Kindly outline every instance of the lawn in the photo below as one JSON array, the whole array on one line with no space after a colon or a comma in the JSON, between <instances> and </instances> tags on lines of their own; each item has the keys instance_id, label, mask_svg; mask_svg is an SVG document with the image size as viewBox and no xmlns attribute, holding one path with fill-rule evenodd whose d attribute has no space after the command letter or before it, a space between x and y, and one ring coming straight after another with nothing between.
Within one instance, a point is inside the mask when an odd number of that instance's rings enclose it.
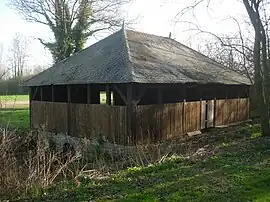
<instances>
[{"instance_id":1,"label":"lawn","mask_svg":"<svg viewBox=\"0 0 270 202\"><path fill-rule=\"evenodd\" d=\"M27 95L0 95L0 101L8 102L21 101L27 101L29 100L29 96Z\"/></svg>"},{"instance_id":2,"label":"lawn","mask_svg":"<svg viewBox=\"0 0 270 202\"><path fill-rule=\"evenodd\" d=\"M6 126L17 129L20 131L27 131L29 128L29 110L27 109L4 109L0 110L0 124Z\"/></svg>"},{"instance_id":3,"label":"lawn","mask_svg":"<svg viewBox=\"0 0 270 202\"><path fill-rule=\"evenodd\" d=\"M209 145L214 144L218 145L203 155L198 155L193 158L184 158L180 156L173 155L160 163L150 165L146 167L133 167L110 176L107 180L82 178L79 188L72 183L59 183L48 189L43 191L37 196L29 198L25 201L203 201L201 202L210 201L237 201L241 202L248 201L261 202L270 201L270 138L260 136L257 130L260 127L250 128L242 128L235 132L235 137L226 136L226 134L222 135L220 141L214 143L209 139Z\"/></svg>"}]
</instances>

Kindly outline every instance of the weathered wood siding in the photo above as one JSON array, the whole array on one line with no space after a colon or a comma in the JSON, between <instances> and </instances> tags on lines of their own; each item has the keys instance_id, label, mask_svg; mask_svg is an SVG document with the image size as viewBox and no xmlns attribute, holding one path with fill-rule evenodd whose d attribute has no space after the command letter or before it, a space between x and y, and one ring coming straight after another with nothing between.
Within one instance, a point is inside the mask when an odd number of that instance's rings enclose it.
<instances>
[{"instance_id":1,"label":"weathered wood siding","mask_svg":"<svg viewBox=\"0 0 270 202\"><path fill-rule=\"evenodd\" d=\"M226 125L230 124L244 121L248 119L249 117L249 99L228 99L226 100L216 100L215 109L215 126L219 126Z\"/></svg>"},{"instance_id":2,"label":"weathered wood siding","mask_svg":"<svg viewBox=\"0 0 270 202\"><path fill-rule=\"evenodd\" d=\"M68 133L73 136L85 138L97 138L101 134L107 137L109 141L121 144L127 143L126 132L126 107L116 106L98 105L76 104L70 104L69 108L67 103L58 103L46 102L32 101L31 108L32 106L31 114L32 128L39 129L43 128L43 129L51 132L64 133Z\"/></svg>"},{"instance_id":3,"label":"weathered wood siding","mask_svg":"<svg viewBox=\"0 0 270 202\"><path fill-rule=\"evenodd\" d=\"M97 105L77 104L71 104L70 109L70 134L77 137L88 138L97 138L100 134L108 138L109 141L115 143L123 144L127 142L126 133L126 127L127 123L126 116L126 107L120 106Z\"/></svg>"},{"instance_id":4,"label":"weathered wood siding","mask_svg":"<svg viewBox=\"0 0 270 202\"><path fill-rule=\"evenodd\" d=\"M201 124L200 109L200 102L182 102L182 103L159 105L154 105L138 106L136 116L136 143L142 143L153 142L161 140L174 138L187 132L191 132L193 131L200 130Z\"/></svg>"},{"instance_id":5,"label":"weathered wood siding","mask_svg":"<svg viewBox=\"0 0 270 202\"><path fill-rule=\"evenodd\" d=\"M36 101L31 101L31 115L30 113L31 119L31 127L34 128L42 128L45 130L58 133L67 131L68 122L67 121L67 104L65 103L42 102Z\"/></svg>"},{"instance_id":6,"label":"weathered wood siding","mask_svg":"<svg viewBox=\"0 0 270 202\"><path fill-rule=\"evenodd\" d=\"M212 127L214 121L214 126L226 125L247 120L249 116L249 99L230 99L224 100L189 102L184 102L172 104L137 106L136 112L136 116L132 125L134 132L134 137L128 137L127 111L127 107L123 106L118 106L79 104L56 103L33 101L31 103L31 128L42 128L48 131L60 133L67 133L73 136L85 138L96 138L101 134L108 138L110 142L121 144L139 143L145 143L154 142L166 139L176 138L183 134L201 129L207 126ZM210 116L213 110L214 117ZM207 123L207 118L209 119Z\"/></svg>"}]
</instances>

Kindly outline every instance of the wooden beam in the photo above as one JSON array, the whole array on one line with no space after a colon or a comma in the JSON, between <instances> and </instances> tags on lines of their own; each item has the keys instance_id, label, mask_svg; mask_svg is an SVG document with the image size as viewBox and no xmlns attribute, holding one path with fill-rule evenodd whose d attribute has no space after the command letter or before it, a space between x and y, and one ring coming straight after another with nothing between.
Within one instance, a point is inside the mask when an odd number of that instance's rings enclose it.
<instances>
[{"instance_id":1,"label":"wooden beam","mask_svg":"<svg viewBox=\"0 0 270 202\"><path fill-rule=\"evenodd\" d=\"M40 101L43 101L43 88L44 87L40 86Z\"/></svg>"},{"instance_id":2,"label":"wooden beam","mask_svg":"<svg viewBox=\"0 0 270 202\"><path fill-rule=\"evenodd\" d=\"M69 136L71 132L70 125L71 124L70 121L71 123L70 118L70 111L71 97L71 90L69 85L67 85L67 132Z\"/></svg>"},{"instance_id":3,"label":"wooden beam","mask_svg":"<svg viewBox=\"0 0 270 202\"><path fill-rule=\"evenodd\" d=\"M107 105L111 105L111 93L109 84L106 84L106 103Z\"/></svg>"},{"instance_id":4,"label":"wooden beam","mask_svg":"<svg viewBox=\"0 0 270 202\"><path fill-rule=\"evenodd\" d=\"M117 87L118 86L114 84L113 86L122 99L126 105L128 105L127 96L125 96L121 90Z\"/></svg>"},{"instance_id":5,"label":"wooden beam","mask_svg":"<svg viewBox=\"0 0 270 202\"><path fill-rule=\"evenodd\" d=\"M51 89L52 97L52 102L56 101L55 100L54 93L54 85L51 85Z\"/></svg>"},{"instance_id":6,"label":"wooden beam","mask_svg":"<svg viewBox=\"0 0 270 202\"><path fill-rule=\"evenodd\" d=\"M131 84L127 84L127 125L127 133L129 138L129 142L127 143L136 144L136 104L133 100L133 85Z\"/></svg>"},{"instance_id":7,"label":"wooden beam","mask_svg":"<svg viewBox=\"0 0 270 202\"><path fill-rule=\"evenodd\" d=\"M38 87L29 87L32 89L34 88L34 93L32 93L32 99L33 101L36 97L38 89Z\"/></svg>"},{"instance_id":8,"label":"wooden beam","mask_svg":"<svg viewBox=\"0 0 270 202\"><path fill-rule=\"evenodd\" d=\"M184 134L189 131L186 131L186 125L185 127L186 120L185 116L186 117L185 115L186 111L186 100L183 101L182 117L182 126L183 132Z\"/></svg>"},{"instance_id":9,"label":"wooden beam","mask_svg":"<svg viewBox=\"0 0 270 202\"><path fill-rule=\"evenodd\" d=\"M142 88L141 87L138 95L137 95L135 100L134 101L135 105L137 106L139 103L142 97L146 91L146 89L147 88L143 87Z\"/></svg>"},{"instance_id":10,"label":"wooden beam","mask_svg":"<svg viewBox=\"0 0 270 202\"><path fill-rule=\"evenodd\" d=\"M91 104L91 85L89 84L87 84L87 104Z\"/></svg>"}]
</instances>

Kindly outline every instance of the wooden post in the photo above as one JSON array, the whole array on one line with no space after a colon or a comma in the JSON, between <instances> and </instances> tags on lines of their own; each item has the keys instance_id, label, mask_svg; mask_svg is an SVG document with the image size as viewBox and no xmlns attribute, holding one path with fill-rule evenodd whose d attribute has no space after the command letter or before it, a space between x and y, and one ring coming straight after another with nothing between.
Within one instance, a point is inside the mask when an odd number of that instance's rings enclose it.
<instances>
[{"instance_id":1,"label":"wooden post","mask_svg":"<svg viewBox=\"0 0 270 202\"><path fill-rule=\"evenodd\" d=\"M70 123L71 125L70 120L70 110L71 96L71 92L70 87L71 86L67 85L67 129L68 131L67 132L69 136L71 134Z\"/></svg>"},{"instance_id":2,"label":"wooden post","mask_svg":"<svg viewBox=\"0 0 270 202\"><path fill-rule=\"evenodd\" d=\"M106 84L106 103L107 105L111 105L111 93L109 84Z\"/></svg>"},{"instance_id":3,"label":"wooden post","mask_svg":"<svg viewBox=\"0 0 270 202\"><path fill-rule=\"evenodd\" d=\"M240 107L240 100L239 89L238 91L239 87L237 90L237 122L243 121L239 119L241 119L240 114L239 105Z\"/></svg>"},{"instance_id":4,"label":"wooden post","mask_svg":"<svg viewBox=\"0 0 270 202\"><path fill-rule=\"evenodd\" d=\"M186 132L186 125L185 127L186 121L186 115L185 113L186 109L186 105L187 93L186 91L187 87L185 84L183 90L184 98L183 102L182 117L182 127L184 135Z\"/></svg>"},{"instance_id":5,"label":"wooden post","mask_svg":"<svg viewBox=\"0 0 270 202\"><path fill-rule=\"evenodd\" d=\"M87 104L91 104L91 88L90 84L87 84Z\"/></svg>"},{"instance_id":6,"label":"wooden post","mask_svg":"<svg viewBox=\"0 0 270 202\"><path fill-rule=\"evenodd\" d=\"M40 101L43 101L43 89L41 85L40 88Z\"/></svg>"},{"instance_id":7,"label":"wooden post","mask_svg":"<svg viewBox=\"0 0 270 202\"><path fill-rule=\"evenodd\" d=\"M51 85L51 89L52 97L52 102L56 101L55 100L54 93L54 85Z\"/></svg>"},{"instance_id":8,"label":"wooden post","mask_svg":"<svg viewBox=\"0 0 270 202\"><path fill-rule=\"evenodd\" d=\"M216 127L216 112L217 108L216 110L217 106L216 107L217 100L216 95L215 93L214 102L214 114L213 127Z\"/></svg>"},{"instance_id":9,"label":"wooden post","mask_svg":"<svg viewBox=\"0 0 270 202\"><path fill-rule=\"evenodd\" d=\"M127 84L127 124L128 122L127 131L128 129L127 133L129 138L129 143L135 144L136 142L136 136L135 138L136 132L136 106L134 102L133 101L133 88L132 84Z\"/></svg>"},{"instance_id":10,"label":"wooden post","mask_svg":"<svg viewBox=\"0 0 270 202\"><path fill-rule=\"evenodd\" d=\"M29 87L29 106L30 120L30 129L32 129L32 101L33 97L32 90L33 87Z\"/></svg>"},{"instance_id":11,"label":"wooden post","mask_svg":"<svg viewBox=\"0 0 270 202\"><path fill-rule=\"evenodd\" d=\"M159 88L156 90L158 91L157 94L157 99L159 106L159 110L158 117L159 121L158 136L158 141L162 140L162 129L163 121L162 123L163 117L163 89Z\"/></svg>"}]
</instances>

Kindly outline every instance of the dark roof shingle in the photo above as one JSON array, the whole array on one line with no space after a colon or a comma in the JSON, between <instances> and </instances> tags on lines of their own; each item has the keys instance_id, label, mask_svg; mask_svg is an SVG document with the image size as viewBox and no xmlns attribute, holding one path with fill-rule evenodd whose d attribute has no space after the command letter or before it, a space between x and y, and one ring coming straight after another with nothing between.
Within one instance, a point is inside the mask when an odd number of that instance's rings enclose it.
<instances>
[{"instance_id":1,"label":"dark roof shingle","mask_svg":"<svg viewBox=\"0 0 270 202\"><path fill-rule=\"evenodd\" d=\"M78 53L64 60L50 68L28 80L23 84L26 86L76 84L97 83L129 83L133 82L140 83L209 83L232 84L241 84L250 85L249 80L245 77L238 73L227 69L223 66L198 52L172 39L143 33L129 30L122 29L106 38Z\"/></svg>"}]
</instances>

